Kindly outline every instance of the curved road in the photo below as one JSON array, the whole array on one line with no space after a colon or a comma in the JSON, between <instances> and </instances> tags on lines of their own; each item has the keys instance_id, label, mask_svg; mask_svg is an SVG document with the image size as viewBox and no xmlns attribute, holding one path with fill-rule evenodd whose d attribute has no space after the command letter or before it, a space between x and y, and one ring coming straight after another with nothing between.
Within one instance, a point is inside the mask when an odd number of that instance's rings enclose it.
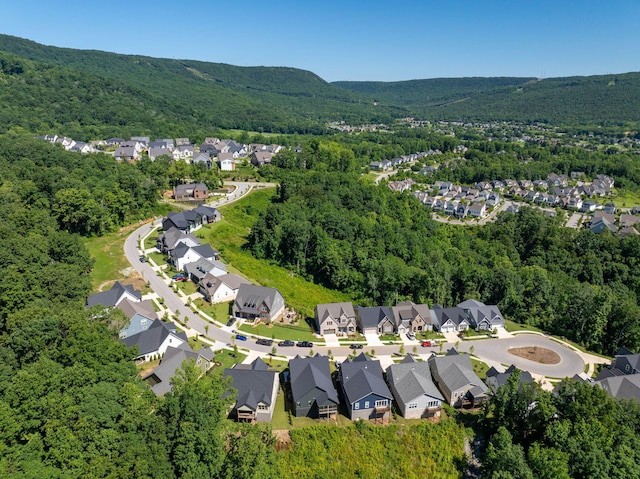
<instances>
[{"instance_id":1,"label":"curved road","mask_svg":"<svg viewBox=\"0 0 640 479\"><path fill-rule=\"evenodd\" d=\"M514 364L521 369L536 374L554 378L570 377L584 371L585 363L580 355L566 346L546 337L534 334L521 334L512 338L460 341L457 348L463 352L469 352L472 345L474 355L493 363ZM136 229L125 241L124 250L127 259L160 298L164 298L164 306L179 317L182 322L186 316L188 327L208 339L227 344L231 343L233 334L229 328L218 323L211 323L192 311L170 286L163 276L157 274L148 262L140 262L139 258L142 252L139 248L139 241L146 236L152 229L161 224L161 220L155 220L151 224L147 223ZM553 350L561 356L561 363L554 365L546 365L530 361L508 353L509 347L538 346ZM246 194L255 186L274 186L254 183L234 183L236 189L231 196L212 204L217 206L235 201ZM401 346L397 344L390 346L367 346L358 352L375 350L376 356L398 356ZM353 351L347 346L332 347L314 345L313 352L327 355L330 349L333 355L339 357L346 357ZM271 352L271 347L258 345L253 341L236 341L237 346L265 356ZM284 348L279 346L277 354L292 357L298 354L306 355L309 350L296 347ZM418 354L426 354L438 352L440 347L423 348L416 341ZM444 351L454 346L454 343L446 343L443 347ZM407 353L413 351L413 345L404 345Z\"/></svg>"}]
</instances>

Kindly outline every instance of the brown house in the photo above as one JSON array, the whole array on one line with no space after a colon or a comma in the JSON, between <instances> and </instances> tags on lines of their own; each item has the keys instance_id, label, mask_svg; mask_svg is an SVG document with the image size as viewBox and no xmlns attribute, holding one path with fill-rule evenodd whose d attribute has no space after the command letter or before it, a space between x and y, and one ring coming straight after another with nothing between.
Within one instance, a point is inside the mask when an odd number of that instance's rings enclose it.
<instances>
[{"instance_id":1,"label":"brown house","mask_svg":"<svg viewBox=\"0 0 640 479\"><path fill-rule=\"evenodd\" d=\"M173 198L176 200L203 200L208 198L209 191L207 186L202 183L193 183L189 184L178 185L173 188Z\"/></svg>"}]
</instances>

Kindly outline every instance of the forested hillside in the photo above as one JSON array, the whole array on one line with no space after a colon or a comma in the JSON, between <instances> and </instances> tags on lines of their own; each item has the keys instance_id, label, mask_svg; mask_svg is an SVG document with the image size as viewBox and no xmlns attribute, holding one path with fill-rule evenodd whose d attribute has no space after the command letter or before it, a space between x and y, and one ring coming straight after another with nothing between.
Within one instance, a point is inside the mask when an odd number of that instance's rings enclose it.
<instances>
[{"instance_id":1,"label":"forested hillside","mask_svg":"<svg viewBox=\"0 0 640 479\"><path fill-rule=\"evenodd\" d=\"M6 78L12 90L46 105L48 97L56 98L60 109L97 111L96 125L116 128L120 125L137 126L156 136L174 134L209 134L215 127L278 132L322 132L327 121L381 122L391 120L394 108L374 106L372 101L363 95L335 88L311 72L291 68L261 67L244 67L187 60L177 60L50 47L14 37L0 35L0 52L11 55L4 61L12 64L30 62L19 71L13 70L13 77ZM83 117L60 117L55 110L47 115L65 127L75 120L83 127L92 125ZM95 94L102 95L97 101L108 101L112 90L116 91L114 105L96 105ZM118 112L112 123L105 122L103 116L109 112ZM18 109L22 106L7 95L4 101ZM145 127L140 117L151 119ZM18 72L23 81L15 82ZM30 88L30 82L36 82L35 87Z\"/></svg>"},{"instance_id":2,"label":"forested hillside","mask_svg":"<svg viewBox=\"0 0 640 479\"><path fill-rule=\"evenodd\" d=\"M637 102L640 97L640 73L623 73L597 76L540 79L524 78L490 78L436 79L386 83L374 82L334 82L335 86L353 91L365 93L374 96L379 102L399 105L411 111L417 116L434 120L546 122L557 125L614 125L640 122L640 107Z\"/></svg>"},{"instance_id":3,"label":"forested hillside","mask_svg":"<svg viewBox=\"0 0 640 479\"><path fill-rule=\"evenodd\" d=\"M640 236L630 236L622 239L608 235L597 235L588 230L573 230L562 227L558 219L545 217L540 211L524 208L517 214L504 214L499 221L480 228L462 228L433 222L428 211L411 193L400 194L362 182L357 176L343 173L290 173L281 183L277 199L253 228L249 238L249 246L257 258L271 259L325 286L350 293L364 304L392 305L402 300L451 306L471 297L498 306L508 318L566 336L593 350L611 354L622 344L634 350L640 348L640 274L636 265L640 254Z\"/></svg>"}]
</instances>

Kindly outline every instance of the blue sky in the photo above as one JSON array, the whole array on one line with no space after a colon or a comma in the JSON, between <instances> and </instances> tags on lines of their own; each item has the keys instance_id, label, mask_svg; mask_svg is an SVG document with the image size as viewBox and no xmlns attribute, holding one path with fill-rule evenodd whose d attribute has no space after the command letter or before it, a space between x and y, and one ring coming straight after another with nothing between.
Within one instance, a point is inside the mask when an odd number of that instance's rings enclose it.
<instances>
[{"instance_id":1,"label":"blue sky","mask_svg":"<svg viewBox=\"0 0 640 479\"><path fill-rule=\"evenodd\" d=\"M399 1L328 0L324 1L186 0L180 2L140 0L100 2L21 0L6 1L0 10L0 33L18 36L48 45L170 58L191 59L247 66L286 66L310 70L327 81L348 80L392 81L444 77L499 76L551 77L640 71L640 0L549 0L526 1L519 0Z\"/></svg>"}]
</instances>

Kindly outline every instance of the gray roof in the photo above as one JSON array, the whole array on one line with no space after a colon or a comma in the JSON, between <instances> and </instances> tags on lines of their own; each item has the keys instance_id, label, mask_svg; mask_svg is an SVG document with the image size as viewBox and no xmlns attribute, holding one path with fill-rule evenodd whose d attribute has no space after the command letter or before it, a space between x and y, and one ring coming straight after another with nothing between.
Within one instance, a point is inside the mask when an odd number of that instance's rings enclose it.
<instances>
[{"instance_id":1,"label":"gray roof","mask_svg":"<svg viewBox=\"0 0 640 479\"><path fill-rule=\"evenodd\" d=\"M515 372L517 368L513 364L503 373L499 372L492 366L486 374L486 384L494 389L494 390L506 384L510 377ZM532 375L527 371L520 371L519 382L521 384L527 383L531 383L534 381Z\"/></svg>"},{"instance_id":2,"label":"gray roof","mask_svg":"<svg viewBox=\"0 0 640 479\"><path fill-rule=\"evenodd\" d=\"M91 307L95 305L100 304L106 307L114 307L119 301L125 293L129 293L139 300L141 300L141 293L133 288L131 285L124 285L117 281L116 281L110 290L93 294L87 298L87 307Z\"/></svg>"},{"instance_id":3,"label":"gray roof","mask_svg":"<svg viewBox=\"0 0 640 479\"><path fill-rule=\"evenodd\" d=\"M204 217L205 216L209 218L213 217L220 216L220 211L216 208L209 207L205 205L201 205L197 207L192 210L196 212L199 214Z\"/></svg>"},{"instance_id":4,"label":"gray roof","mask_svg":"<svg viewBox=\"0 0 640 479\"><path fill-rule=\"evenodd\" d=\"M199 240L194 236L190 234L186 234L182 231L174 226L172 226L164 232L164 233L159 235L158 240L164 245L167 250L173 250L179 242L187 239L191 239L195 244L200 244Z\"/></svg>"},{"instance_id":5,"label":"gray roof","mask_svg":"<svg viewBox=\"0 0 640 479\"><path fill-rule=\"evenodd\" d=\"M170 334L186 342L188 339L184 332L178 333L173 323L166 323L158 319L156 319L147 330L141 332L125 338L121 339L122 343L129 347L138 346L138 353L140 356L154 352L158 349Z\"/></svg>"},{"instance_id":6,"label":"gray roof","mask_svg":"<svg viewBox=\"0 0 640 479\"><path fill-rule=\"evenodd\" d=\"M397 324L413 320L419 315L426 323L431 323L432 321L428 305L424 304L415 304L411 302L404 302L392 307L392 308Z\"/></svg>"},{"instance_id":7,"label":"gray roof","mask_svg":"<svg viewBox=\"0 0 640 479\"><path fill-rule=\"evenodd\" d=\"M126 316L130 319L137 314L144 316L152 320L157 319L157 315L151 300L146 300L138 302L131 301L128 297L118 303L117 308L124 312Z\"/></svg>"},{"instance_id":8,"label":"gray roof","mask_svg":"<svg viewBox=\"0 0 640 479\"><path fill-rule=\"evenodd\" d=\"M153 384L151 388L156 395L164 395L172 390L170 380L175 374L177 369L180 368L185 360L192 359L196 361L201 357L208 361L213 361L214 355L210 348L204 348L195 353L187 343L183 343L178 348L168 347L159 365L149 374L143 379Z\"/></svg>"},{"instance_id":9,"label":"gray roof","mask_svg":"<svg viewBox=\"0 0 640 479\"><path fill-rule=\"evenodd\" d=\"M251 284L246 279L234 274L226 274L215 277L211 273L207 273L200 281L200 284L207 292L210 296L213 296L219 287L223 284L227 285L232 290L237 290L241 284Z\"/></svg>"},{"instance_id":10,"label":"gray roof","mask_svg":"<svg viewBox=\"0 0 640 479\"><path fill-rule=\"evenodd\" d=\"M317 354L316 356L302 358L298 356L289 361L290 379L293 398L294 402L315 389L319 391L315 398L317 405L323 405L330 401L335 404L339 404L338 396L330 376L329 361L328 357Z\"/></svg>"},{"instance_id":11,"label":"gray roof","mask_svg":"<svg viewBox=\"0 0 640 479\"><path fill-rule=\"evenodd\" d=\"M382 369L378 360L372 360L363 353L353 360L347 360L342 363L340 367L340 375L347 402L351 404L365 397L370 394L375 394L381 397L392 399L392 395L383 379Z\"/></svg>"},{"instance_id":12,"label":"gray roof","mask_svg":"<svg viewBox=\"0 0 640 479\"><path fill-rule=\"evenodd\" d=\"M246 313L255 315L259 314L259 307L264 302L270 311L278 310L280 305L285 302L278 290L273 288L258 286L251 284L240 284L235 302L238 306L239 310Z\"/></svg>"},{"instance_id":13,"label":"gray roof","mask_svg":"<svg viewBox=\"0 0 640 479\"><path fill-rule=\"evenodd\" d=\"M225 369L224 376L232 378L233 386L237 390L236 403L236 407L246 406L253 410L257 409L258 403L263 403L271 406L271 396L278 373L275 371L269 371L267 365L259 358L249 365L237 365L231 369Z\"/></svg>"},{"instance_id":14,"label":"gray roof","mask_svg":"<svg viewBox=\"0 0 640 479\"><path fill-rule=\"evenodd\" d=\"M188 184L181 184L176 186L175 189L176 194L183 195L188 194L192 194L193 190L197 188L202 191L208 191L208 187L203 183L192 183Z\"/></svg>"},{"instance_id":15,"label":"gray roof","mask_svg":"<svg viewBox=\"0 0 640 479\"><path fill-rule=\"evenodd\" d=\"M433 381L429 365L427 362L417 362L414 360L390 365L387 369L387 379L392 389L397 395L397 402L405 404L419 397L425 395L444 401L443 397L437 388Z\"/></svg>"},{"instance_id":16,"label":"gray roof","mask_svg":"<svg viewBox=\"0 0 640 479\"><path fill-rule=\"evenodd\" d=\"M341 302L337 303L333 303L317 304L316 309L317 316L320 321L321 322L328 317L334 318L338 318L344 315L351 318L355 318L355 312L353 306L351 302Z\"/></svg>"},{"instance_id":17,"label":"gray roof","mask_svg":"<svg viewBox=\"0 0 640 479\"><path fill-rule=\"evenodd\" d=\"M435 376L436 373L445 384L450 391L452 391L471 385L478 389L473 393L476 397L487 392L488 388L476 374L473 370L469 355L456 354L448 354L444 356L434 356L429 359L429 363Z\"/></svg>"},{"instance_id":18,"label":"gray roof","mask_svg":"<svg viewBox=\"0 0 640 479\"><path fill-rule=\"evenodd\" d=\"M206 274L211 272L216 268L226 272L226 265L220 261L216 260L211 260L201 257L194 262L184 265L184 269L185 273L190 274L196 277L200 281Z\"/></svg>"},{"instance_id":19,"label":"gray roof","mask_svg":"<svg viewBox=\"0 0 640 479\"><path fill-rule=\"evenodd\" d=\"M629 375L607 377L595 383L605 390L609 395L618 399L625 399L634 400L640 403L640 374L633 374Z\"/></svg>"},{"instance_id":20,"label":"gray roof","mask_svg":"<svg viewBox=\"0 0 640 479\"><path fill-rule=\"evenodd\" d=\"M468 320L467 315L463 309L458 307L448 308L444 308L436 303L432 310L436 320L436 324L440 327L450 319L455 325L458 325L464 321Z\"/></svg>"},{"instance_id":21,"label":"gray roof","mask_svg":"<svg viewBox=\"0 0 640 479\"><path fill-rule=\"evenodd\" d=\"M358 307L358 314L363 328L377 327L386 316L395 326L395 317L391 308L384 306L375 306L373 307Z\"/></svg>"}]
</instances>

